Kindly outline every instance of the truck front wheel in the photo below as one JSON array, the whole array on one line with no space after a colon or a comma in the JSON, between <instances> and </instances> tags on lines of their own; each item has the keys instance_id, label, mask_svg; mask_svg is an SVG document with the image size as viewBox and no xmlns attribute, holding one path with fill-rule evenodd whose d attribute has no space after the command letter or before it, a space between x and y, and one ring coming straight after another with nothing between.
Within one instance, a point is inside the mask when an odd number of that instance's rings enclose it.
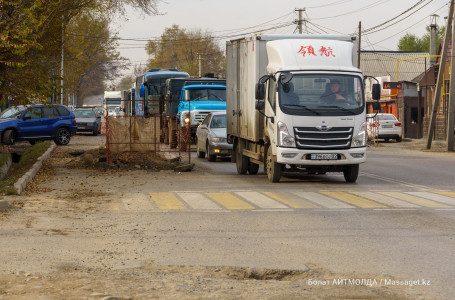
<instances>
[{"instance_id":1,"label":"truck front wheel","mask_svg":"<svg viewBox=\"0 0 455 300\"><path fill-rule=\"evenodd\" d=\"M281 164L278 163L273 160L272 151L271 147L268 147L267 151L266 166L266 170L269 181L274 182L279 182L280 179L282 175L282 168Z\"/></svg>"},{"instance_id":2,"label":"truck front wheel","mask_svg":"<svg viewBox=\"0 0 455 300\"><path fill-rule=\"evenodd\" d=\"M359 172L359 166L358 164L356 165L349 165L344 167L343 172L345 180L348 183L353 183L357 180Z\"/></svg>"},{"instance_id":3,"label":"truck front wheel","mask_svg":"<svg viewBox=\"0 0 455 300\"><path fill-rule=\"evenodd\" d=\"M243 175L247 173L249 160L247 156L245 156L242 154L243 146L242 142L240 139L237 143L236 152L235 150L236 158L236 165L238 174L239 174Z\"/></svg>"}]
</instances>

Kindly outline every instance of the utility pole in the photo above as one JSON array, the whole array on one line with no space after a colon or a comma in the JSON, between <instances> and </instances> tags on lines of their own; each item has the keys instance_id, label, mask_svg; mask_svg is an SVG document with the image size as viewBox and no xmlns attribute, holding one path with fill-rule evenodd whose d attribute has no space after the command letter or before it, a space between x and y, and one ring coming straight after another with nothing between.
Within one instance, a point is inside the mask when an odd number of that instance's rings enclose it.
<instances>
[{"instance_id":1,"label":"utility pole","mask_svg":"<svg viewBox=\"0 0 455 300\"><path fill-rule=\"evenodd\" d=\"M433 101L433 108L429 126L428 130L427 143L426 149L430 149L431 147L435 124L436 122L437 113L439 106L440 98L441 94L441 90L444 78L443 78L448 47L448 43L451 37L452 26L454 6L454 0L451 1L448 18L444 40L442 55L441 55L436 87L436 89Z\"/></svg>"},{"instance_id":2,"label":"utility pole","mask_svg":"<svg viewBox=\"0 0 455 300\"><path fill-rule=\"evenodd\" d=\"M199 70L199 77L202 77L202 58L200 54L198 54Z\"/></svg>"},{"instance_id":3,"label":"utility pole","mask_svg":"<svg viewBox=\"0 0 455 300\"><path fill-rule=\"evenodd\" d=\"M360 68L361 54L361 29L362 31L361 20L359 23L359 33L358 50L358 63L357 68L361 69Z\"/></svg>"},{"instance_id":4,"label":"utility pole","mask_svg":"<svg viewBox=\"0 0 455 300\"><path fill-rule=\"evenodd\" d=\"M448 105L448 112L447 135L447 151L454 151L454 130L455 120L454 122L455 114L455 55L453 49L451 52L451 60L450 83L450 91ZM452 26L452 50L455 46L455 26Z\"/></svg>"},{"instance_id":5,"label":"utility pole","mask_svg":"<svg viewBox=\"0 0 455 300\"><path fill-rule=\"evenodd\" d=\"M64 23L64 19L62 15L62 39L61 58L61 103L63 106L64 102L64 78L63 80L64 74L64 36L65 32Z\"/></svg>"},{"instance_id":6,"label":"utility pole","mask_svg":"<svg viewBox=\"0 0 455 300\"><path fill-rule=\"evenodd\" d=\"M301 9L297 9L296 7L295 11L299 13L299 19L297 20L295 20L295 24L299 25L298 26L299 34L302 34L303 32L302 24L305 22L305 28L306 26L306 19L303 19L302 12L303 12L307 10L305 8ZM308 31L306 27L306 31L308 34Z\"/></svg>"}]
</instances>

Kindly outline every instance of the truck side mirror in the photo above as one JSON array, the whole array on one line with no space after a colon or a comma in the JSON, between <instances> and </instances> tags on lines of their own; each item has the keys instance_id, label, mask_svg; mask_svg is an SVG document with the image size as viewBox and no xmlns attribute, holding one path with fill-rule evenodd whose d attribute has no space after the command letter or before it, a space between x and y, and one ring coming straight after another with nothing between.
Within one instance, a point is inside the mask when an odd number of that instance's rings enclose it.
<instances>
[{"instance_id":1,"label":"truck side mirror","mask_svg":"<svg viewBox=\"0 0 455 300\"><path fill-rule=\"evenodd\" d=\"M255 94L255 98L258 100L264 100L265 98L265 92L266 86L265 88L265 83L257 83L256 86Z\"/></svg>"},{"instance_id":2,"label":"truck side mirror","mask_svg":"<svg viewBox=\"0 0 455 300\"><path fill-rule=\"evenodd\" d=\"M376 84L378 83L372 85L372 99L375 100L380 100L381 94L381 88L380 84Z\"/></svg>"},{"instance_id":3,"label":"truck side mirror","mask_svg":"<svg viewBox=\"0 0 455 300\"><path fill-rule=\"evenodd\" d=\"M265 106L265 101L263 100L256 100L255 105L255 109L258 110L264 110Z\"/></svg>"}]
</instances>

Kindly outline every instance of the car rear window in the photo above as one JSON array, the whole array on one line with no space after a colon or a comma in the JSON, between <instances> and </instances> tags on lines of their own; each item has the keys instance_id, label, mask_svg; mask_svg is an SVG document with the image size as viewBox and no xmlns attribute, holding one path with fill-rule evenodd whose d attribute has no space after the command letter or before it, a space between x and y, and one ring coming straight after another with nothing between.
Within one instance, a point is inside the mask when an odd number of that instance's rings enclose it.
<instances>
[{"instance_id":1,"label":"car rear window","mask_svg":"<svg viewBox=\"0 0 455 300\"><path fill-rule=\"evenodd\" d=\"M70 111L64 107L62 106L56 106L57 111L58 111L61 116L66 116L70 115Z\"/></svg>"},{"instance_id":2,"label":"car rear window","mask_svg":"<svg viewBox=\"0 0 455 300\"><path fill-rule=\"evenodd\" d=\"M377 116L380 121L387 120L397 120L394 115L390 115L392 114L388 115L379 115Z\"/></svg>"}]
</instances>

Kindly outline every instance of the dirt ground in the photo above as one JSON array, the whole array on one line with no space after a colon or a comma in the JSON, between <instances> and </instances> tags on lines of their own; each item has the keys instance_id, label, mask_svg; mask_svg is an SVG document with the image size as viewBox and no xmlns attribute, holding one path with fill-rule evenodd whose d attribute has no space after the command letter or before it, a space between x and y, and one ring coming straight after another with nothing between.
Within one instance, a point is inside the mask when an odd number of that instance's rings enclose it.
<instances>
[{"instance_id":1,"label":"dirt ground","mask_svg":"<svg viewBox=\"0 0 455 300\"><path fill-rule=\"evenodd\" d=\"M85 138L76 138L68 147L58 147L23 194L10 198L14 200L10 209L0 213L0 266L0 299L157 299L366 299L430 299L417 289L402 285L381 285L379 277L369 274L346 274L334 273L318 265L307 264L307 270L288 270L254 269L225 266L165 266L140 259L140 253L130 253L132 262L119 262L116 256L120 251L120 241L111 241L112 249L100 248L89 244L113 238L108 231L126 230L115 234L140 234L125 225L120 228L118 223L123 221L110 214L107 208L115 204L115 195L121 196L125 187L134 182L138 189L154 178L171 179L183 175L171 170L158 171L153 168L144 169L136 165L120 168L107 168L93 165L97 160L97 144L85 144ZM93 255L73 257L67 252L82 246L97 250ZM23 240L23 252L11 247L8 241L14 241ZM91 156L74 156L69 153L92 149ZM201 174L207 171L196 168L189 176ZM69 236L78 236L72 244L67 245ZM172 179L161 188L172 185ZM382 274L381 278L395 279ZM370 285L366 284L363 278L368 278ZM339 282L343 278L352 280Z\"/></svg>"}]
</instances>

